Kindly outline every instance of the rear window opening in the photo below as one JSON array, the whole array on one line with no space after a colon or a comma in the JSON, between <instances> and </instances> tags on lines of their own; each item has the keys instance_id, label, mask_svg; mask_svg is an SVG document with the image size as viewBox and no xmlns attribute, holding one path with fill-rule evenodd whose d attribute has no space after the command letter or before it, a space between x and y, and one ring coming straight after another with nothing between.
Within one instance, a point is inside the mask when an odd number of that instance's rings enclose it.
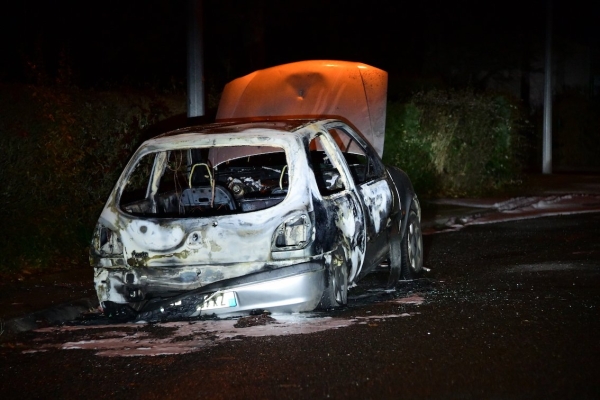
<instances>
[{"instance_id":1,"label":"rear window opening","mask_svg":"<svg viewBox=\"0 0 600 400\"><path fill-rule=\"evenodd\" d=\"M280 203L286 197L289 183L289 172L286 154L282 148L266 146L228 146L206 148L173 150L148 154L139 159L128 177L121 193L119 205L122 210L133 215L163 218L201 217L251 212L268 208Z\"/></svg>"}]
</instances>

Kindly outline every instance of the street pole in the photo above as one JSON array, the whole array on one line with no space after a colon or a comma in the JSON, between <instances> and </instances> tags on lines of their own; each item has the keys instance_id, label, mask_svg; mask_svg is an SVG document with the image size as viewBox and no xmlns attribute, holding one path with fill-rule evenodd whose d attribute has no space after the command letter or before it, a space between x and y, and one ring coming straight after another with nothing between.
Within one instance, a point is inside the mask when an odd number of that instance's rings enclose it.
<instances>
[{"instance_id":1,"label":"street pole","mask_svg":"<svg viewBox=\"0 0 600 400\"><path fill-rule=\"evenodd\" d=\"M187 64L188 118L203 116L205 113L203 69L203 35L202 0L188 0L188 41Z\"/></svg>"},{"instance_id":2,"label":"street pole","mask_svg":"<svg viewBox=\"0 0 600 400\"><path fill-rule=\"evenodd\" d=\"M544 109L543 132L543 155L542 170L543 174L552 174L552 0L547 0L546 42L545 57L545 69L544 92Z\"/></svg>"}]
</instances>

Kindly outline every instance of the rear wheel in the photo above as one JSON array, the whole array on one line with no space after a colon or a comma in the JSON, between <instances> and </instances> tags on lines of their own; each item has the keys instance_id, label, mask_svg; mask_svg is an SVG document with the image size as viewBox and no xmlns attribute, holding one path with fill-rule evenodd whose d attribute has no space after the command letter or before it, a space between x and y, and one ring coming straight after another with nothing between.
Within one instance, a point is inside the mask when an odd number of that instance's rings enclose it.
<instances>
[{"instance_id":1,"label":"rear wheel","mask_svg":"<svg viewBox=\"0 0 600 400\"><path fill-rule=\"evenodd\" d=\"M402 273L402 256L403 252L402 247L402 240L400 236L400 232L392 235L389 240L389 256L388 256L390 272L388 279L387 288L394 288L398 282L399 279Z\"/></svg>"},{"instance_id":2,"label":"rear wheel","mask_svg":"<svg viewBox=\"0 0 600 400\"><path fill-rule=\"evenodd\" d=\"M336 251L332 253L332 259L329 267L327 271L327 286L323 293L320 305L321 308L329 308L347 305L348 277L348 269L345 257L342 251Z\"/></svg>"},{"instance_id":3,"label":"rear wheel","mask_svg":"<svg viewBox=\"0 0 600 400\"><path fill-rule=\"evenodd\" d=\"M421 276L423 272L423 244L420 221L415 211L411 210L409 214L407 223L408 223L407 229L401 243L401 262L402 278L408 280L415 279Z\"/></svg>"}]
</instances>

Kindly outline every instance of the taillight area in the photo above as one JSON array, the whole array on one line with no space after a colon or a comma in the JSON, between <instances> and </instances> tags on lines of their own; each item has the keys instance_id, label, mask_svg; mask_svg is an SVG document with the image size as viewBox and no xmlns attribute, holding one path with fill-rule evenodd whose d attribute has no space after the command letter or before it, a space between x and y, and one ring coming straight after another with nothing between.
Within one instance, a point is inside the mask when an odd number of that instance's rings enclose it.
<instances>
[{"instance_id":1,"label":"taillight area","mask_svg":"<svg viewBox=\"0 0 600 400\"><path fill-rule=\"evenodd\" d=\"M90 251L90 262L93 267L111 267L122 266L124 265L123 252L123 245L119 236L117 233L101 224L97 224L92 241Z\"/></svg>"},{"instance_id":2,"label":"taillight area","mask_svg":"<svg viewBox=\"0 0 600 400\"><path fill-rule=\"evenodd\" d=\"M290 218L280 225L275 232L272 247L273 251L283 251L301 249L305 247L309 244L312 233L312 225L309 217L304 214L303 214Z\"/></svg>"},{"instance_id":3,"label":"taillight area","mask_svg":"<svg viewBox=\"0 0 600 400\"><path fill-rule=\"evenodd\" d=\"M108 228L100 225L98 227L99 244L98 249L102 255L123 255L123 246L120 239L119 235Z\"/></svg>"}]
</instances>

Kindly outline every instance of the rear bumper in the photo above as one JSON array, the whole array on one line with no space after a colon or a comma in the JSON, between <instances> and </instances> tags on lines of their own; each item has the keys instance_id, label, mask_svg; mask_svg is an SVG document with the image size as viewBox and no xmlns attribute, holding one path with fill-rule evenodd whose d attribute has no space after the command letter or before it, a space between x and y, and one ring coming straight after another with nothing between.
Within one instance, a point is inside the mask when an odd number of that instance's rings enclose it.
<instances>
[{"instance_id":1,"label":"rear bumper","mask_svg":"<svg viewBox=\"0 0 600 400\"><path fill-rule=\"evenodd\" d=\"M291 276L263 282L230 287L216 292L213 296L217 297L231 293L235 296L235 305L231 304L227 307L199 309L194 316L202 314L235 315L242 313L247 313L253 310L267 310L274 313L285 313L315 310L320 300L324 289L324 269L318 271L306 272ZM217 305L224 304L217 301Z\"/></svg>"},{"instance_id":2,"label":"rear bumper","mask_svg":"<svg viewBox=\"0 0 600 400\"><path fill-rule=\"evenodd\" d=\"M325 282L325 270L322 262L307 262L225 280L167 297L158 297L142 302L127 301L123 298L118 301L110 301L99 296L101 304L107 315L130 319L136 318L149 320L194 317L205 315L231 316L248 314L256 310L267 310L274 313L286 313L315 310L321 299Z\"/></svg>"}]
</instances>

